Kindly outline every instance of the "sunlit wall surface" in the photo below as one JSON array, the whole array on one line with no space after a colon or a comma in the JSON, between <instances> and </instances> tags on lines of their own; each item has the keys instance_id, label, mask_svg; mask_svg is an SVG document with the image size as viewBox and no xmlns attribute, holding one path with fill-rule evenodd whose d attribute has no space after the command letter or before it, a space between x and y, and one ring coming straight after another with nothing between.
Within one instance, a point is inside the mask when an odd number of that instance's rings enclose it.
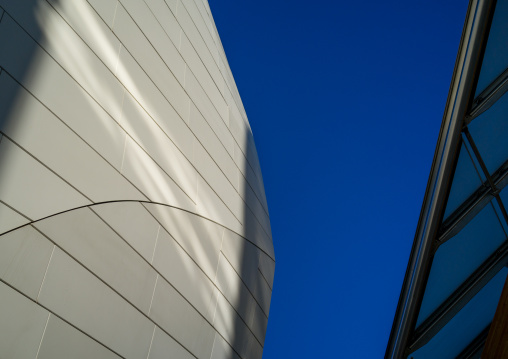
<instances>
[{"instance_id":1,"label":"sunlit wall surface","mask_svg":"<svg viewBox=\"0 0 508 359\"><path fill-rule=\"evenodd\" d=\"M387 352L387 358L477 358L481 356L508 272L508 188L508 50L508 0L487 1L472 0L466 22L441 134L414 246Z\"/></svg>"},{"instance_id":2,"label":"sunlit wall surface","mask_svg":"<svg viewBox=\"0 0 508 359\"><path fill-rule=\"evenodd\" d=\"M206 0L0 0L0 358L261 358L263 349L275 266L270 224L262 179L252 133Z\"/></svg>"}]
</instances>

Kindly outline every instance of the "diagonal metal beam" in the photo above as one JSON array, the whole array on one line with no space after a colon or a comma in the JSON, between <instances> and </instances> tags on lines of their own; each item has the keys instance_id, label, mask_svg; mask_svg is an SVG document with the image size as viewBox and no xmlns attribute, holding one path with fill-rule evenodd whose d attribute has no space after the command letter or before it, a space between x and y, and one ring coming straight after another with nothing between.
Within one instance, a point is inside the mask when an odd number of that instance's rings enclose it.
<instances>
[{"instance_id":1,"label":"diagonal metal beam","mask_svg":"<svg viewBox=\"0 0 508 359\"><path fill-rule=\"evenodd\" d=\"M455 359L478 359L480 358L487 339L490 328L490 324L461 352Z\"/></svg>"},{"instance_id":2,"label":"diagonal metal beam","mask_svg":"<svg viewBox=\"0 0 508 359\"><path fill-rule=\"evenodd\" d=\"M462 230L495 196L492 188L485 184L484 184L454 211L444 222L437 241L436 250L438 246L450 239ZM508 183L508 160L491 176L497 191L501 191Z\"/></svg>"},{"instance_id":3,"label":"diagonal metal beam","mask_svg":"<svg viewBox=\"0 0 508 359\"><path fill-rule=\"evenodd\" d=\"M467 126L465 126L463 130L468 142L472 149L477 160L480 165L485 176L488 184L492 190L492 192L495 197L498 204L500 210L504 218L506 223L508 224L508 213L499 195L500 190L496 186L494 180L490 174L482 157L471 135Z\"/></svg>"},{"instance_id":4,"label":"diagonal metal beam","mask_svg":"<svg viewBox=\"0 0 508 359\"><path fill-rule=\"evenodd\" d=\"M505 241L472 275L433 312L415 331L412 341L408 347L409 352L413 352L429 342L478 292L505 266L508 264L508 241Z\"/></svg>"},{"instance_id":5,"label":"diagonal metal beam","mask_svg":"<svg viewBox=\"0 0 508 359\"><path fill-rule=\"evenodd\" d=\"M453 212L443 223L436 244L435 251L441 245L459 233L492 199L494 197L490 188L483 185L476 191Z\"/></svg>"},{"instance_id":6,"label":"diagonal metal beam","mask_svg":"<svg viewBox=\"0 0 508 359\"><path fill-rule=\"evenodd\" d=\"M503 73L496 78L482 93L480 93L473 103L472 108L468 115L466 116L464 125L467 125L473 120L487 110L500 98L508 91L508 68Z\"/></svg>"}]
</instances>

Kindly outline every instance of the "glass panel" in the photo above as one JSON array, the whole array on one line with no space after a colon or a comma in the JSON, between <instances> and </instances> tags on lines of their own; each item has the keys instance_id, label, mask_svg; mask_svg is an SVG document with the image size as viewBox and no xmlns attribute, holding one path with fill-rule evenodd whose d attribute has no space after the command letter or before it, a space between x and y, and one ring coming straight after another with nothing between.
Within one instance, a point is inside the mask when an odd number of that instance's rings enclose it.
<instances>
[{"instance_id":1,"label":"glass panel","mask_svg":"<svg viewBox=\"0 0 508 359\"><path fill-rule=\"evenodd\" d=\"M439 247L433 261L417 323L419 325L469 277L506 239L505 234L491 204L488 204L481 212L454 237Z\"/></svg>"},{"instance_id":2,"label":"glass panel","mask_svg":"<svg viewBox=\"0 0 508 359\"><path fill-rule=\"evenodd\" d=\"M410 355L409 358L420 359L429 359L427 358L440 359L456 358L491 322L494 316L501 293L508 273L508 269L505 266L496 276L449 322L434 336L430 342Z\"/></svg>"},{"instance_id":3,"label":"glass panel","mask_svg":"<svg viewBox=\"0 0 508 359\"><path fill-rule=\"evenodd\" d=\"M444 217L445 219L455 210L471 195L480 187L482 183L474 167L470 157L464 145L462 143L459 155L458 161L454 175L446 208Z\"/></svg>"},{"instance_id":4,"label":"glass panel","mask_svg":"<svg viewBox=\"0 0 508 359\"><path fill-rule=\"evenodd\" d=\"M508 158L508 92L485 112L471 122L469 126L469 130L482 158L486 165L489 173L495 172Z\"/></svg>"},{"instance_id":5,"label":"glass panel","mask_svg":"<svg viewBox=\"0 0 508 359\"><path fill-rule=\"evenodd\" d=\"M508 23L508 0L498 0L496 7L495 12L490 31L486 49L478 82L476 90L475 97L479 94L493 81L508 67L508 26L505 25Z\"/></svg>"}]
</instances>

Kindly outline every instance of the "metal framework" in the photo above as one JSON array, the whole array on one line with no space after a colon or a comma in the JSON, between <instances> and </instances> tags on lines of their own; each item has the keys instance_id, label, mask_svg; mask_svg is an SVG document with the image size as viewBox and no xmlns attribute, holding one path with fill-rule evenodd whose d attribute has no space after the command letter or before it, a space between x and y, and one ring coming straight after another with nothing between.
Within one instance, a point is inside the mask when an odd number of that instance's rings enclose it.
<instances>
[{"instance_id":1,"label":"metal framework","mask_svg":"<svg viewBox=\"0 0 508 359\"><path fill-rule=\"evenodd\" d=\"M423 298L434 255L438 247L456 234L495 197L498 202L504 218L508 223L508 217L498 193L508 182L508 169L506 164L491 176L488 172L467 129L467 125L475 118L487 109L508 90L508 69L500 76L473 102L474 93L495 7L495 0L471 0L468 9L445 111L432 166L407 270L405 276L385 356L386 359L396 359L403 358L427 343L508 261L508 244L504 244L490 257L444 302L415 330L416 322ZM462 141L462 132L471 147L488 180L443 223L443 217ZM484 337L475 339L460 355L464 358L470 358L482 348L485 341Z\"/></svg>"},{"instance_id":2,"label":"metal framework","mask_svg":"<svg viewBox=\"0 0 508 359\"><path fill-rule=\"evenodd\" d=\"M483 91L478 95L477 99L473 102L471 111L466 117L465 121L465 125L467 125L474 119L491 107L501 96L508 91L508 69L507 69Z\"/></svg>"},{"instance_id":3,"label":"metal framework","mask_svg":"<svg viewBox=\"0 0 508 359\"><path fill-rule=\"evenodd\" d=\"M427 343L486 285L500 270L508 264L508 242L505 242L500 248L485 261L482 264L462 285L439 306L415 331L413 339L408 346L408 353L413 352Z\"/></svg>"},{"instance_id":4,"label":"metal framework","mask_svg":"<svg viewBox=\"0 0 508 359\"><path fill-rule=\"evenodd\" d=\"M450 239L458 233L494 198L494 189L487 185L483 185L457 208L443 223L441 233L437 240L439 246ZM496 189L499 191L503 189L508 183L508 161L491 176Z\"/></svg>"}]
</instances>

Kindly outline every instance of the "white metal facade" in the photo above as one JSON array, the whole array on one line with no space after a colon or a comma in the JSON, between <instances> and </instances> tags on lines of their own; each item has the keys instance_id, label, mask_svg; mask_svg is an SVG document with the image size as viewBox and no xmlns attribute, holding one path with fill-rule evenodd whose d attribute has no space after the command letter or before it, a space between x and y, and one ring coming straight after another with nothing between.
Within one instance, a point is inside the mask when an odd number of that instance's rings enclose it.
<instances>
[{"instance_id":1,"label":"white metal facade","mask_svg":"<svg viewBox=\"0 0 508 359\"><path fill-rule=\"evenodd\" d=\"M252 133L206 0L0 0L0 358L246 358L261 358L267 323L275 265L270 225L262 178Z\"/></svg>"}]
</instances>

